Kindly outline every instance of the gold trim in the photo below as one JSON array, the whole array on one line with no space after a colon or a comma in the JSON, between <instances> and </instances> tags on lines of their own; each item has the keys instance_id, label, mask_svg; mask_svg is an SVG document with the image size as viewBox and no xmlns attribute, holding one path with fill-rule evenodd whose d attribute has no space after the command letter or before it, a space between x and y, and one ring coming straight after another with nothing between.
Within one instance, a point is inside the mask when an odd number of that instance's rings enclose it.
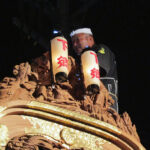
<instances>
[{"instance_id":1,"label":"gold trim","mask_svg":"<svg viewBox=\"0 0 150 150\"><path fill-rule=\"evenodd\" d=\"M94 150L103 150L104 148L104 144L110 144L108 145L113 144L99 137L83 132L69 128L65 128L61 131L60 136L61 136L63 141L67 144L70 145L70 148L82 148L89 149L87 148ZM121 150L114 145L111 146L114 146L116 150Z\"/></svg>"},{"instance_id":2,"label":"gold trim","mask_svg":"<svg viewBox=\"0 0 150 150\"><path fill-rule=\"evenodd\" d=\"M82 115L76 112L71 111L61 108L55 106L42 103L36 101L32 101L27 104L30 107L28 108L36 109L48 112L57 115L68 118L69 119L74 120L80 123L84 123L85 125L89 125L96 128L101 129L107 132L111 132L108 134L112 134L118 137L130 145L130 146L136 148L134 149L139 149L139 146L141 149L145 149L137 140L130 136L126 134L116 127L112 125L107 123L88 116L82 114Z\"/></svg>"},{"instance_id":3,"label":"gold trim","mask_svg":"<svg viewBox=\"0 0 150 150\"><path fill-rule=\"evenodd\" d=\"M74 120L80 122L96 127L104 129L116 134L121 134L121 131L116 127L112 125L96 119L82 114L82 115L76 112L71 111L58 107L51 105L49 105L35 101L32 101L26 105L30 107L28 108L36 109L48 112L59 115L60 116L69 118Z\"/></svg>"},{"instance_id":4,"label":"gold trim","mask_svg":"<svg viewBox=\"0 0 150 150\"><path fill-rule=\"evenodd\" d=\"M100 129L93 127L77 122L58 116L52 114L39 111L33 110L31 110L27 109L29 110L24 110L20 111L19 109L19 114L23 114L28 116L32 116L44 119L60 124L64 125L68 127L71 127L80 131L83 131L99 137L102 138L106 139L106 140L110 141L116 145L121 148L125 148L127 150L132 150L132 148L126 143L117 137L115 137L115 136L111 134L106 131L104 131ZM17 110L16 108L16 112L17 114Z\"/></svg>"},{"instance_id":5,"label":"gold trim","mask_svg":"<svg viewBox=\"0 0 150 150\"><path fill-rule=\"evenodd\" d=\"M23 119L27 119L33 126L34 127L26 128L25 129L25 133L27 134L38 135L38 134L43 136L44 135L49 137L54 140L54 141L64 143L62 144L69 148L67 149L74 149L82 147L87 148L94 150L103 150L103 145L107 143L108 145L112 144L113 147L116 147L117 150L121 150L111 143L101 138L91 134L81 131L75 129L62 125L49 121L44 120L37 118L26 116L22 115Z\"/></svg>"},{"instance_id":6,"label":"gold trim","mask_svg":"<svg viewBox=\"0 0 150 150\"><path fill-rule=\"evenodd\" d=\"M1 118L6 114L1 113L7 108L5 107L0 106L0 118Z\"/></svg>"},{"instance_id":7,"label":"gold trim","mask_svg":"<svg viewBox=\"0 0 150 150\"><path fill-rule=\"evenodd\" d=\"M60 140L59 141L61 140L60 136L60 132L63 128L63 126L53 122L44 120L37 118L29 116L26 116L22 115L22 117L25 121L26 119L31 123L32 127L33 128L29 127L31 128L25 128L25 132L26 134L33 133L47 135L56 140Z\"/></svg>"},{"instance_id":8,"label":"gold trim","mask_svg":"<svg viewBox=\"0 0 150 150\"><path fill-rule=\"evenodd\" d=\"M9 137L8 133L8 129L7 126L0 124L0 149L4 146L6 146L8 139L9 141L8 135Z\"/></svg>"},{"instance_id":9,"label":"gold trim","mask_svg":"<svg viewBox=\"0 0 150 150\"><path fill-rule=\"evenodd\" d=\"M6 109L6 107L4 107L0 106L0 113Z\"/></svg>"},{"instance_id":10,"label":"gold trim","mask_svg":"<svg viewBox=\"0 0 150 150\"><path fill-rule=\"evenodd\" d=\"M145 149L141 144L141 143L131 136L128 135L116 127L104 122L85 115L80 114L76 112L71 111L48 104L43 103L35 101L25 101L25 100L17 102L19 100L16 100L16 105L14 100L12 104L10 102L6 110L4 111L5 115L23 115L23 114L40 118L48 120L48 121L57 122L60 124L68 126L74 128L78 130L84 131L103 138L108 140L117 145L120 146L130 147L131 148L126 148L131 150L132 148L136 150L145 150ZM25 108L32 108L30 109L26 109L25 111Z\"/></svg>"}]
</instances>

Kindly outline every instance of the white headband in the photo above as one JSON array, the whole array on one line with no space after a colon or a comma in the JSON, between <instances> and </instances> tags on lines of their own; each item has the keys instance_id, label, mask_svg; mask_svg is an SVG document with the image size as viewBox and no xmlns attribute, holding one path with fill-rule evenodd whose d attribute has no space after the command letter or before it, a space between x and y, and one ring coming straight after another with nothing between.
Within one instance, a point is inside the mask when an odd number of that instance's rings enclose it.
<instances>
[{"instance_id":1,"label":"white headband","mask_svg":"<svg viewBox=\"0 0 150 150\"><path fill-rule=\"evenodd\" d=\"M93 35L93 34L90 28L81 28L76 30L75 30L70 33L70 37L74 36L75 34L84 33L88 34Z\"/></svg>"}]
</instances>

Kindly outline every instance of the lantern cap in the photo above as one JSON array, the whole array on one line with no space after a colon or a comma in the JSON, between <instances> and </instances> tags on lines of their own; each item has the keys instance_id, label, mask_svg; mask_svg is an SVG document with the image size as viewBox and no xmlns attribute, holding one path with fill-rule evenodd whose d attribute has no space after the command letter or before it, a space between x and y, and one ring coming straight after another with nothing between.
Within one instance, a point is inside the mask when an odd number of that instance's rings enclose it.
<instances>
[{"instance_id":1,"label":"lantern cap","mask_svg":"<svg viewBox=\"0 0 150 150\"><path fill-rule=\"evenodd\" d=\"M56 79L57 84L58 83L62 83L67 81L67 74L64 72L59 72L57 73L56 73L55 77Z\"/></svg>"},{"instance_id":2,"label":"lantern cap","mask_svg":"<svg viewBox=\"0 0 150 150\"><path fill-rule=\"evenodd\" d=\"M90 95L96 94L100 93L100 87L96 84L92 84L88 86L87 89L87 94Z\"/></svg>"},{"instance_id":3,"label":"lantern cap","mask_svg":"<svg viewBox=\"0 0 150 150\"><path fill-rule=\"evenodd\" d=\"M88 45L86 48L85 47L81 53L82 54L85 52L90 50L91 51L95 52L95 51L94 47L90 47Z\"/></svg>"},{"instance_id":4,"label":"lantern cap","mask_svg":"<svg viewBox=\"0 0 150 150\"><path fill-rule=\"evenodd\" d=\"M80 28L75 30L74 30L70 33L70 37L74 36L75 34L84 33L88 34L93 35L93 34L90 28Z\"/></svg>"},{"instance_id":5,"label":"lantern cap","mask_svg":"<svg viewBox=\"0 0 150 150\"><path fill-rule=\"evenodd\" d=\"M58 36L63 36L62 31L58 29L55 29L51 30L51 39L52 39Z\"/></svg>"}]
</instances>

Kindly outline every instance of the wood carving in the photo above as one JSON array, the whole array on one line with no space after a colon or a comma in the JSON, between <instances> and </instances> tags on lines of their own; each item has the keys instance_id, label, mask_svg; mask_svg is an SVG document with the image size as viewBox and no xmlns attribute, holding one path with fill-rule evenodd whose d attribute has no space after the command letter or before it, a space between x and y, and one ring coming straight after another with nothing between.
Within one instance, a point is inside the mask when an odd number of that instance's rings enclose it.
<instances>
[{"instance_id":1,"label":"wood carving","mask_svg":"<svg viewBox=\"0 0 150 150\"><path fill-rule=\"evenodd\" d=\"M9 101L26 99L27 100L32 100L41 102L56 106L77 112L81 114L87 115L108 123L112 125L117 127L127 134L132 136L140 142L140 139L137 133L135 125L133 125L129 116L127 112L126 112L121 115L111 109L110 107L114 102L114 101L101 81L100 93L96 95L88 96L86 95L84 90L83 81L78 79L79 78L75 75L80 69L73 58L69 56L69 74L68 81L60 84L53 84L52 79L51 72L51 68L49 52L45 52L42 56L37 58L33 60L31 64L27 62L15 66L13 70L14 77L5 77L0 83L0 106ZM39 150L41 146L43 149L56 149L56 150L60 148L66 150L58 142L57 144L51 141L46 140L41 137L37 136L31 137L33 136L23 136L21 137L17 137L11 140L7 145L7 150L13 149L15 150L19 147L20 150L27 149L32 149Z\"/></svg>"}]
</instances>

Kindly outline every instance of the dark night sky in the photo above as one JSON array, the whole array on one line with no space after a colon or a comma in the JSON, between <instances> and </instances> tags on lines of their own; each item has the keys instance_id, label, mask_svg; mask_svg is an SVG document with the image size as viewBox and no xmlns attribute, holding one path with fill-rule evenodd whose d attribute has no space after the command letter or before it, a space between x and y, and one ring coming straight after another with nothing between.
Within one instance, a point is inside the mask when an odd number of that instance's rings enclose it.
<instances>
[{"instance_id":1,"label":"dark night sky","mask_svg":"<svg viewBox=\"0 0 150 150\"><path fill-rule=\"evenodd\" d=\"M6 76L12 76L12 69L14 65L31 59L32 58L39 56L49 48L49 34L52 27L58 26L66 31L66 36L68 35L73 27L78 25L91 27L95 37L96 43L104 43L115 53L117 61L119 84L119 101L120 113L127 111L131 117L132 121L136 126L143 145L148 149L150 145L149 141L150 137L150 125L149 121L150 117L149 97L150 71L150 61L148 53L149 51L150 34L149 30L150 24L150 7L147 0L125 0L121 1L117 0L92 0L94 1L79 0L78 2L73 0L64 5L60 2L52 0L50 2L43 0L49 4L45 4L38 0L22 0L22 4L17 0L6 0L0 2L0 33L1 37L0 52L0 80ZM17 19L21 22L21 27L17 27L13 22ZM24 28L23 28L25 24L29 28L28 32ZM60 10L62 7L67 8L66 11ZM30 34L34 31L39 34ZM42 45L42 39L46 44ZM67 0L63 2L68 2Z\"/></svg>"}]
</instances>

